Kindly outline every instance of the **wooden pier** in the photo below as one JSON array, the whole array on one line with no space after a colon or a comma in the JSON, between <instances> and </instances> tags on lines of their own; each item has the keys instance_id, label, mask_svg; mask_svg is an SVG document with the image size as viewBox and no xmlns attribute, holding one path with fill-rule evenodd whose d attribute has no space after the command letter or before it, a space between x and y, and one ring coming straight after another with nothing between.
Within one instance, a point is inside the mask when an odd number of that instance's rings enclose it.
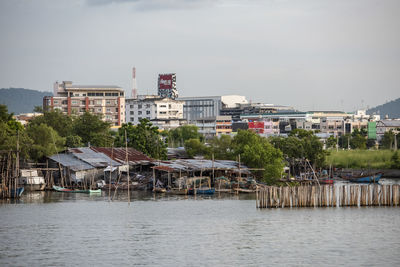
<instances>
[{"instance_id":1,"label":"wooden pier","mask_svg":"<svg viewBox=\"0 0 400 267\"><path fill-rule=\"evenodd\" d=\"M264 186L259 188L256 193L256 204L257 208L261 208L310 207L326 207L365 206L400 206L400 185L396 184L390 185L371 184L367 185L349 185L329 185L297 186L293 187L287 186L283 187L269 186Z\"/></svg>"}]
</instances>

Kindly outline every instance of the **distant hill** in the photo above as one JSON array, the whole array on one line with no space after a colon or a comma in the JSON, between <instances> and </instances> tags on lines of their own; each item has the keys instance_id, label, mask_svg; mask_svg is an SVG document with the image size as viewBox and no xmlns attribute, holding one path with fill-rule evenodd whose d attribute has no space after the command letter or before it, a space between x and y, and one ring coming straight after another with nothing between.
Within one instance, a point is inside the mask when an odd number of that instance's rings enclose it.
<instances>
[{"instance_id":1,"label":"distant hill","mask_svg":"<svg viewBox=\"0 0 400 267\"><path fill-rule=\"evenodd\" d=\"M385 117L387 114L389 118L400 118L400 98L397 99L389 102L367 110L367 114L370 115L375 114L379 114L381 117L381 119L385 118Z\"/></svg>"},{"instance_id":2,"label":"distant hill","mask_svg":"<svg viewBox=\"0 0 400 267\"><path fill-rule=\"evenodd\" d=\"M6 89L0 89L0 104L5 104L8 108L8 112L16 114L32 112L35 106L42 106L43 102L43 97L51 95L53 94L50 92L42 92L34 90L29 89L17 88L10 88Z\"/></svg>"}]
</instances>

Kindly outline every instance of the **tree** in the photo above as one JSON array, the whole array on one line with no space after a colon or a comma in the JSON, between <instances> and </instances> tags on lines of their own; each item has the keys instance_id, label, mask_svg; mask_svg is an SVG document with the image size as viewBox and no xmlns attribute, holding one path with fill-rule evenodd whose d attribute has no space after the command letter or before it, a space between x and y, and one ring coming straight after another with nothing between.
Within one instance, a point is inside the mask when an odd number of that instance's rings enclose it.
<instances>
[{"instance_id":1,"label":"tree","mask_svg":"<svg viewBox=\"0 0 400 267\"><path fill-rule=\"evenodd\" d=\"M34 124L28 126L27 130L28 136L32 139L33 143L31 147L29 152L30 154L30 158L36 161L39 161L45 157L52 155L64 149L65 138L60 137L56 131L51 127L45 124L38 125Z\"/></svg>"},{"instance_id":2,"label":"tree","mask_svg":"<svg viewBox=\"0 0 400 267\"><path fill-rule=\"evenodd\" d=\"M20 156L24 158L29 158L29 149L32 144L32 140L28 137L24 128L21 124L14 119L12 113L8 113L8 109L6 105L0 105L0 150L11 151L17 151L17 143L19 144L19 148Z\"/></svg>"},{"instance_id":3,"label":"tree","mask_svg":"<svg viewBox=\"0 0 400 267\"><path fill-rule=\"evenodd\" d=\"M29 125L36 125L45 124L53 128L60 136L65 137L70 136L68 135L73 135L73 130L74 126L73 123L73 119L72 117L62 113L61 111L56 109L51 111L44 112L43 116L38 116L34 118L30 121Z\"/></svg>"},{"instance_id":4,"label":"tree","mask_svg":"<svg viewBox=\"0 0 400 267\"><path fill-rule=\"evenodd\" d=\"M110 146L112 138L110 132L110 123L102 121L100 116L86 112L84 114L76 118L73 122L73 133L68 135L76 135L80 137L83 144L89 144L93 146Z\"/></svg>"},{"instance_id":5,"label":"tree","mask_svg":"<svg viewBox=\"0 0 400 267\"><path fill-rule=\"evenodd\" d=\"M192 139L198 139L201 141L203 137L202 136L202 135L198 133L198 127L194 125L185 125L169 131L168 134L169 140L172 146L177 146L175 145L183 146L187 140Z\"/></svg>"},{"instance_id":6,"label":"tree","mask_svg":"<svg viewBox=\"0 0 400 267\"><path fill-rule=\"evenodd\" d=\"M251 131L245 130L239 130L238 134L234 137L232 143L233 147L234 155L238 155L240 154L242 162L249 167L254 168L263 168L262 175L262 181L269 183L274 183L278 181L281 175L284 166L283 161L283 156L281 151L273 147L266 138L262 137Z\"/></svg>"},{"instance_id":7,"label":"tree","mask_svg":"<svg viewBox=\"0 0 400 267\"><path fill-rule=\"evenodd\" d=\"M151 157L158 159L167 159L167 145L163 139L157 127L152 125L148 119L142 119L138 125L134 126L130 123L121 125L123 126L118 130L115 141L116 146L125 146L125 132L126 130L127 140L128 146L136 149Z\"/></svg>"},{"instance_id":8,"label":"tree","mask_svg":"<svg viewBox=\"0 0 400 267\"><path fill-rule=\"evenodd\" d=\"M380 144L382 148L387 149L393 149L394 147L394 140L395 136L392 130L385 132L384 135L381 140ZM398 143L399 145L399 142Z\"/></svg>"},{"instance_id":9,"label":"tree","mask_svg":"<svg viewBox=\"0 0 400 267\"><path fill-rule=\"evenodd\" d=\"M43 113L43 107L41 106L35 106L33 110L33 112L42 113Z\"/></svg>"},{"instance_id":10,"label":"tree","mask_svg":"<svg viewBox=\"0 0 400 267\"><path fill-rule=\"evenodd\" d=\"M191 158L198 155L203 155L208 154L207 147L198 139L190 139L185 141L185 150L188 156Z\"/></svg>"},{"instance_id":11,"label":"tree","mask_svg":"<svg viewBox=\"0 0 400 267\"><path fill-rule=\"evenodd\" d=\"M391 168L396 169L400 169L400 159L398 151L394 152L391 158Z\"/></svg>"},{"instance_id":12,"label":"tree","mask_svg":"<svg viewBox=\"0 0 400 267\"><path fill-rule=\"evenodd\" d=\"M366 137L358 133L354 135L353 135L350 141L350 145L352 149L366 149L366 145L367 141Z\"/></svg>"},{"instance_id":13,"label":"tree","mask_svg":"<svg viewBox=\"0 0 400 267\"><path fill-rule=\"evenodd\" d=\"M327 149L332 148L336 148L337 142L337 138L331 135L331 137L330 135L326 142L326 147Z\"/></svg>"},{"instance_id":14,"label":"tree","mask_svg":"<svg viewBox=\"0 0 400 267\"><path fill-rule=\"evenodd\" d=\"M224 160L224 159L228 160L236 158L235 157L233 153L232 146L232 140L231 136L227 135L222 135L219 137L215 137L209 141L210 147L208 151L208 158L212 158L212 155L214 155L214 158Z\"/></svg>"}]
</instances>

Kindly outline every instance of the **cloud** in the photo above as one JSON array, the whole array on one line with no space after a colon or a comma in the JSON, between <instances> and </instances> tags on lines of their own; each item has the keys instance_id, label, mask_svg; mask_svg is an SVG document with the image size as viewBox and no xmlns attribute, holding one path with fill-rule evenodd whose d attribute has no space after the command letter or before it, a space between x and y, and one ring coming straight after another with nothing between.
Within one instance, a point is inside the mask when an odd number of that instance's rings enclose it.
<instances>
[{"instance_id":1,"label":"cloud","mask_svg":"<svg viewBox=\"0 0 400 267\"><path fill-rule=\"evenodd\" d=\"M219 0L87 0L87 4L90 6L99 6L115 4L129 4L133 5L135 9L140 10L154 10L177 9L191 9L207 7L212 6L219 2Z\"/></svg>"}]
</instances>

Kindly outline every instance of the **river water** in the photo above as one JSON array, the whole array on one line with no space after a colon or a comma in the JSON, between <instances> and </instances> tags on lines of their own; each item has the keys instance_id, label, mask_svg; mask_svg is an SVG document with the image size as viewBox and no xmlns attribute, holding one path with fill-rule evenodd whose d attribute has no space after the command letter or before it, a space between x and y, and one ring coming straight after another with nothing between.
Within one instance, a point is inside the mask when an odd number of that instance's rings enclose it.
<instances>
[{"instance_id":1,"label":"river water","mask_svg":"<svg viewBox=\"0 0 400 267\"><path fill-rule=\"evenodd\" d=\"M0 201L0 266L124 266L133 265L156 266L265 266L270 265L291 266L295 265L332 266L342 265L351 266L400 266L400 207L369 207L278 209L256 209L254 195L233 195L229 194L204 197L158 195L136 192L132 194L129 206L126 193L118 194L113 202L109 202L107 192L97 195L62 193L56 192L25 193L19 201Z\"/></svg>"}]
</instances>

